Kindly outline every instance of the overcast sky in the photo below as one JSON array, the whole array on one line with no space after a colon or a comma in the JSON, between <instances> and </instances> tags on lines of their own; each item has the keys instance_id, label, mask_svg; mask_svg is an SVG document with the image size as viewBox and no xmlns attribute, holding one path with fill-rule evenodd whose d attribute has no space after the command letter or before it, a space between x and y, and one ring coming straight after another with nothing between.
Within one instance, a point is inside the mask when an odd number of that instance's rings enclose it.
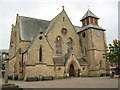
<instances>
[{"instance_id":1,"label":"overcast sky","mask_svg":"<svg viewBox=\"0 0 120 90\"><path fill-rule=\"evenodd\" d=\"M81 26L81 24L80 20L84 15L87 11L89 5L89 8L94 14L100 18L99 21L99 26L100 26L105 29L106 29L107 44L111 43L113 39L117 39L118 37L118 1L120 0L1 0L0 3L0 49L4 49L9 48L10 37L11 31L11 27L13 23L14 25L16 20L16 16L17 12L20 16L25 16L30 17L47 20L50 20L54 18L57 14L61 12L62 8L63 4L64 6L66 11L73 25Z\"/></svg>"}]
</instances>

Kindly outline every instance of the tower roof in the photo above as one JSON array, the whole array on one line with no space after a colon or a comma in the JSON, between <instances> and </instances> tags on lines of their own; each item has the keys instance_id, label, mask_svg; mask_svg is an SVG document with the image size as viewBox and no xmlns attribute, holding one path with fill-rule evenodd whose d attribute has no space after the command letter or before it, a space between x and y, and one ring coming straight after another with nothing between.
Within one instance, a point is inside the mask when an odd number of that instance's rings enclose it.
<instances>
[{"instance_id":1,"label":"tower roof","mask_svg":"<svg viewBox=\"0 0 120 90\"><path fill-rule=\"evenodd\" d=\"M99 18L88 9L88 10L81 20L81 21L86 18L89 17L93 17L99 19Z\"/></svg>"}]
</instances>

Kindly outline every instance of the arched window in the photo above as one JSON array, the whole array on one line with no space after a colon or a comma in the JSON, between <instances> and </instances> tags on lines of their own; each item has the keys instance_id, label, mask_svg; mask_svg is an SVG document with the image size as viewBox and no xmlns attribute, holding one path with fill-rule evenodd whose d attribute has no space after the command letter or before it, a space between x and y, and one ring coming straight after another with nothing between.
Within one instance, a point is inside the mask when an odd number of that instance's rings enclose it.
<instances>
[{"instance_id":1,"label":"arched window","mask_svg":"<svg viewBox=\"0 0 120 90\"><path fill-rule=\"evenodd\" d=\"M68 50L67 48L68 52L71 52L73 49L73 45L72 47L73 43L71 38L69 38L67 43L68 45Z\"/></svg>"},{"instance_id":2,"label":"arched window","mask_svg":"<svg viewBox=\"0 0 120 90\"><path fill-rule=\"evenodd\" d=\"M42 62L42 47L40 47L39 52L39 61Z\"/></svg>"},{"instance_id":3,"label":"arched window","mask_svg":"<svg viewBox=\"0 0 120 90\"><path fill-rule=\"evenodd\" d=\"M60 36L56 38L56 54L61 54L62 52L62 46L61 41L61 37Z\"/></svg>"}]
</instances>

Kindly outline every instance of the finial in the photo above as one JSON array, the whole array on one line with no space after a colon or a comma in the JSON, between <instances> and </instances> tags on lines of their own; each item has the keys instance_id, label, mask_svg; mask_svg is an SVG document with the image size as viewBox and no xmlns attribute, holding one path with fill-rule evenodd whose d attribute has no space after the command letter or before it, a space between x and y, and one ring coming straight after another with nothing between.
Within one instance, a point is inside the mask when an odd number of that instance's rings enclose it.
<instances>
[{"instance_id":1,"label":"finial","mask_svg":"<svg viewBox=\"0 0 120 90\"><path fill-rule=\"evenodd\" d=\"M19 16L18 12L17 15L18 16Z\"/></svg>"},{"instance_id":2,"label":"finial","mask_svg":"<svg viewBox=\"0 0 120 90\"><path fill-rule=\"evenodd\" d=\"M19 14L17 12L16 19L20 18L19 17Z\"/></svg>"},{"instance_id":3,"label":"finial","mask_svg":"<svg viewBox=\"0 0 120 90\"><path fill-rule=\"evenodd\" d=\"M12 32L14 29L14 24L12 24Z\"/></svg>"},{"instance_id":4,"label":"finial","mask_svg":"<svg viewBox=\"0 0 120 90\"><path fill-rule=\"evenodd\" d=\"M64 5L62 7L64 10Z\"/></svg>"},{"instance_id":5,"label":"finial","mask_svg":"<svg viewBox=\"0 0 120 90\"><path fill-rule=\"evenodd\" d=\"M89 11L89 7L90 7L88 4L88 9Z\"/></svg>"},{"instance_id":6,"label":"finial","mask_svg":"<svg viewBox=\"0 0 120 90\"><path fill-rule=\"evenodd\" d=\"M12 24L12 27L14 27L14 24Z\"/></svg>"}]
</instances>

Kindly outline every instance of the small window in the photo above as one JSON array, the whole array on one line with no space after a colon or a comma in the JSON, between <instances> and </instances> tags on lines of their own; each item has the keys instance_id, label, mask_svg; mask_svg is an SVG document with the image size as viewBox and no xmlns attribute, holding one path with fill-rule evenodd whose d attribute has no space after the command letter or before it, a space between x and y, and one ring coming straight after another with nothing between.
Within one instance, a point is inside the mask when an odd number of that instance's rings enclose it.
<instances>
[{"instance_id":1,"label":"small window","mask_svg":"<svg viewBox=\"0 0 120 90\"><path fill-rule=\"evenodd\" d=\"M42 28L40 28L40 34L43 34Z\"/></svg>"},{"instance_id":2,"label":"small window","mask_svg":"<svg viewBox=\"0 0 120 90\"><path fill-rule=\"evenodd\" d=\"M42 47L40 47L39 52L39 61L42 62Z\"/></svg>"},{"instance_id":3,"label":"small window","mask_svg":"<svg viewBox=\"0 0 120 90\"><path fill-rule=\"evenodd\" d=\"M59 70L61 70L60 66L58 69Z\"/></svg>"},{"instance_id":4,"label":"small window","mask_svg":"<svg viewBox=\"0 0 120 90\"><path fill-rule=\"evenodd\" d=\"M42 40L42 36L40 36L39 39Z\"/></svg>"},{"instance_id":5,"label":"small window","mask_svg":"<svg viewBox=\"0 0 120 90\"><path fill-rule=\"evenodd\" d=\"M82 36L85 37L85 32L84 33L83 31Z\"/></svg>"},{"instance_id":6,"label":"small window","mask_svg":"<svg viewBox=\"0 0 120 90\"><path fill-rule=\"evenodd\" d=\"M84 70L85 70L85 67L81 68Z\"/></svg>"},{"instance_id":7,"label":"small window","mask_svg":"<svg viewBox=\"0 0 120 90\"><path fill-rule=\"evenodd\" d=\"M63 17L63 23L65 21L65 17Z\"/></svg>"}]
</instances>

